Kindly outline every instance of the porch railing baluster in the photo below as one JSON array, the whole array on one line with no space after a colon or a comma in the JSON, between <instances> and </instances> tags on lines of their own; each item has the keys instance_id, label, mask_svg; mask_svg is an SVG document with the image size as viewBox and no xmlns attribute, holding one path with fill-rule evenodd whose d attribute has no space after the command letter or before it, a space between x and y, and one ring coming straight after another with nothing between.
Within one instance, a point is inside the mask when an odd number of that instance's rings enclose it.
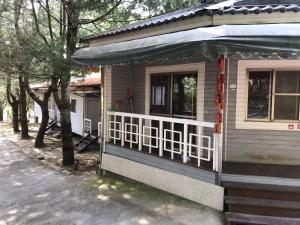
<instances>
[{"instance_id":1,"label":"porch railing baluster","mask_svg":"<svg viewBox=\"0 0 300 225\"><path fill-rule=\"evenodd\" d=\"M163 155L163 147L164 143L163 132L164 134L163 127L163 121L161 120L159 120L159 156L162 157Z\"/></svg>"},{"instance_id":2,"label":"porch railing baluster","mask_svg":"<svg viewBox=\"0 0 300 225\"><path fill-rule=\"evenodd\" d=\"M120 130L121 134L120 132L121 138L121 145L123 148L125 144L124 139L124 131L125 117L123 116L121 116L121 132Z\"/></svg>"},{"instance_id":3,"label":"porch railing baluster","mask_svg":"<svg viewBox=\"0 0 300 225\"><path fill-rule=\"evenodd\" d=\"M183 133L184 137L183 144L183 163L187 163L187 152L188 136L188 126L185 122L184 124L184 128Z\"/></svg>"},{"instance_id":4,"label":"porch railing baluster","mask_svg":"<svg viewBox=\"0 0 300 225\"><path fill-rule=\"evenodd\" d=\"M138 139L139 137L138 146L139 146L138 149L140 152L142 149L142 145L143 131L143 127L142 122L143 122L142 118L139 118L139 125L138 127L139 131L139 135Z\"/></svg>"}]
</instances>

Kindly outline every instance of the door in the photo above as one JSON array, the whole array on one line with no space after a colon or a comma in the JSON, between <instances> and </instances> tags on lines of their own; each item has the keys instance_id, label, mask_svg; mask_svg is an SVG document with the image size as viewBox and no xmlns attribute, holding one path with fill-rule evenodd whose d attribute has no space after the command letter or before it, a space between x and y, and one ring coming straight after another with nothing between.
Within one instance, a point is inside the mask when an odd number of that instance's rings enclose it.
<instances>
[{"instance_id":1,"label":"door","mask_svg":"<svg viewBox=\"0 0 300 225\"><path fill-rule=\"evenodd\" d=\"M100 99L98 98L86 98L86 117L92 121L92 129L93 131L98 130L98 122L100 122Z\"/></svg>"}]
</instances>

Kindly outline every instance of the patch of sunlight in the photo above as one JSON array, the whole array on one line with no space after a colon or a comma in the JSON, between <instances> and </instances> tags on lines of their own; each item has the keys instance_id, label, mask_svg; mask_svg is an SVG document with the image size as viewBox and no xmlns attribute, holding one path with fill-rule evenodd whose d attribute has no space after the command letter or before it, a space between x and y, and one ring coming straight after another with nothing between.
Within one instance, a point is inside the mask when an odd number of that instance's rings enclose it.
<instances>
[{"instance_id":1,"label":"patch of sunlight","mask_svg":"<svg viewBox=\"0 0 300 225\"><path fill-rule=\"evenodd\" d=\"M43 215L43 212L36 212L28 214L28 218L33 219L39 216Z\"/></svg>"},{"instance_id":2,"label":"patch of sunlight","mask_svg":"<svg viewBox=\"0 0 300 225\"><path fill-rule=\"evenodd\" d=\"M151 223L146 219L144 218L140 218L140 220L139 218L137 222L142 225L147 225Z\"/></svg>"},{"instance_id":3,"label":"patch of sunlight","mask_svg":"<svg viewBox=\"0 0 300 225\"><path fill-rule=\"evenodd\" d=\"M14 216L12 216L8 218L7 221L8 222L12 222L16 220L16 217Z\"/></svg>"},{"instance_id":4,"label":"patch of sunlight","mask_svg":"<svg viewBox=\"0 0 300 225\"><path fill-rule=\"evenodd\" d=\"M11 215L12 215L17 213L19 211L16 209L15 210L11 210L7 213Z\"/></svg>"},{"instance_id":5,"label":"patch of sunlight","mask_svg":"<svg viewBox=\"0 0 300 225\"><path fill-rule=\"evenodd\" d=\"M100 193L97 197L97 199L104 201L108 201L110 198L111 197L101 194Z\"/></svg>"},{"instance_id":6,"label":"patch of sunlight","mask_svg":"<svg viewBox=\"0 0 300 225\"><path fill-rule=\"evenodd\" d=\"M49 196L51 194L48 192L46 193L40 194L35 197L39 198L45 198Z\"/></svg>"},{"instance_id":7,"label":"patch of sunlight","mask_svg":"<svg viewBox=\"0 0 300 225\"><path fill-rule=\"evenodd\" d=\"M21 186L23 184L19 182L16 182L12 185L17 186Z\"/></svg>"},{"instance_id":8,"label":"patch of sunlight","mask_svg":"<svg viewBox=\"0 0 300 225\"><path fill-rule=\"evenodd\" d=\"M61 215L61 213L60 212L56 212L53 214L57 217L60 217Z\"/></svg>"},{"instance_id":9,"label":"patch of sunlight","mask_svg":"<svg viewBox=\"0 0 300 225\"><path fill-rule=\"evenodd\" d=\"M98 189L105 190L109 190L109 184L102 184L98 186Z\"/></svg>"},{"instance_id":10,"label":"patch of sunlight","mask_svg":"<svg viewBox=\"0 0 300 225\"><path fill-rule=\"evenodd\" d=\"M111 185L111 188L114 190L118 189L117 188L117 186L113 185Z\"/></svg>"},{"instance_id":11,"label":"patch of sunlight","mask_svg":"<svg viewBox=\"0 0 300 225\"><path fill-rule=\"evenodd\" d=\"M104 182L103 179L99 179L98 178L97 183L102 184Z\"/></svg>"},{"instance_id":12,"label":"patch of sunlight","mask_svg":"<svg viewBox=\"0 0 300 225\"><path fill-rule=\"evenodd\" d=\"M119 185L123 185L124 183L120 181L116 181L115 184Z\"/></svg>"},{"instance_id":13,"label":"patch of sunlight","mask_svg":"<svg viewBox=\"0 0 300 225\"><path fill-rule=\"evenodd\" d=\"M131 199L132 197L132 196L126 193L122 195L123 197L123 198L127 199Z\"/></svg>"},{"instance_id":14,"label":"patch of sunlight","mask_svg":"<svg viewBox=\"0 0 300 225\"><path fill-rule=\"evenodd\" d=\"M173 204L164 204L160 206L155 208L154 211L158 212L162 212L167 211L169 213L173 213L176 208L177 207Z\"/></svg>"}]
</instances>

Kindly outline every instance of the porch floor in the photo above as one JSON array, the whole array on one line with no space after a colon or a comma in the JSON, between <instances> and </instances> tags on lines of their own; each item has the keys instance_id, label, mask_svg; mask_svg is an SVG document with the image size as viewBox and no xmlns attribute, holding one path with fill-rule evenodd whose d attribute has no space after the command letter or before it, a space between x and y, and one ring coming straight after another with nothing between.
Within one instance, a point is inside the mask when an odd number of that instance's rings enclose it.
<instances>
[{"instance_id":1,"label":"porch floor","mask_svg":"<svg viewBox=\"0 0 300 225\"><path fill-rule=\"evenodd\" d=\"M282 165L260 164L253 163L235 162L224 162L223 165L223 174L233 174L240 175L257 176L274 177L283 178L300 179L300 165Z\"/></svg>"}]
</instances>

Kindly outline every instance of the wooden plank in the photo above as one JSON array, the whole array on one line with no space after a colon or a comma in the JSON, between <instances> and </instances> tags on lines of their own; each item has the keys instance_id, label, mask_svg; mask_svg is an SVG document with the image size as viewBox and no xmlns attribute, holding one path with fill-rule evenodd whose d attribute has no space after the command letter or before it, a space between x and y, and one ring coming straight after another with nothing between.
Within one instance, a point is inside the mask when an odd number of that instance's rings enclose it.
<instances>
[{"instance_id":1,"label":"wooden plank","mask_svg":"<svg viewBox=\"0 0 300 225\"><path fill-rule=\"evenodd\" d=\"M300 202L292 201L273 200L269 199L251 198L246 197L226 196L225 199L225 203L228 204L233 204L242 205L253 206L268 207L272 207L290 209L296 209L300 210Z\"/></svg>"},{"instance_id":2,"label":"wooden plank","mask_svg":"<svg viewBox=\"0 0 300 225\"><path fill-rule=\"evenodd\" d=\"M265 216L255 215L236 213L226 213L226 217L228 222L245 223L249 224L266 225L300 225L300 218L293 218L279 217Z\"/></svg>"},{"instance_id":3,"label":"wooden plank","mask_svg":"<svg viewBox=\"0 0 300 225\"><path fill-rule=\"evenodd\" d=\"M300 193L300 188L296 186L279 185L269 184L254 183L240 182L223 181L222 184L225 188L245 189L250 190L259 190L268 191L283 192L287 192Z\"/></svg>"},{"instance_id":4,"label":"wooden plank","mask_svg":"<svg viewBox=\"0 0 300 225\"><path fill-rule=\"evenodd\" d=\"M269 185L271 189L272 187L275 188L280 189L280 187L284 188L285 187L288 189L294 187L295 190L299 189L300 185L300 179L289 178L275 177L262 176L246 175L225 174L224 174L221 174L221 179L224 184L227 182L250 184L251 184L250 187L254 186L256 188L260 185L264 186L265 185Z\"/></svg>"}]
</instances>

